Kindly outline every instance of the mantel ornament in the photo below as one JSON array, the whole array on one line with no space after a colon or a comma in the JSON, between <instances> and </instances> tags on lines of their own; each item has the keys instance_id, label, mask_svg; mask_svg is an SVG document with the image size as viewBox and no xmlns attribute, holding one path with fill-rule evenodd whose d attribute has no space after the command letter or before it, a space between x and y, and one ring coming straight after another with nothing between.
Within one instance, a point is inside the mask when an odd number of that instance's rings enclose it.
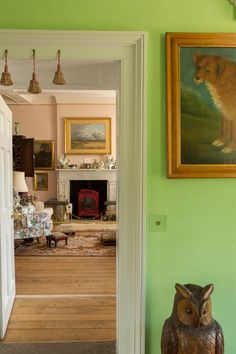
<instances>
[{"instance_id":1,"label":"mantel ornament","mask_svg":"<svg viewBox=\"0 0 236 354\"><path fill-rule=\"evenodd\" d=\"M70 161L67 157L65 153L64 155L60 157L59 162L59 168L64 169L68 168L69 163Z\"/></svg>"},{"instance_id":2,"label":"mantel ornament","mask_svg":"<svg viewBox=\"0 0 236 354\"><path fill-rule=\"evenodd\" d=\"M197 354L201 353L216 354L224 354L224 338L222 329L218 322L212 318L211 306L211 299L210 297L214 288L212 284L209 284L203 287L193 284L176 284L175 287L176 291L172 313L170 317L165 321L162 332L161 347L161 354Z\"/></svg>"}]
</instances>

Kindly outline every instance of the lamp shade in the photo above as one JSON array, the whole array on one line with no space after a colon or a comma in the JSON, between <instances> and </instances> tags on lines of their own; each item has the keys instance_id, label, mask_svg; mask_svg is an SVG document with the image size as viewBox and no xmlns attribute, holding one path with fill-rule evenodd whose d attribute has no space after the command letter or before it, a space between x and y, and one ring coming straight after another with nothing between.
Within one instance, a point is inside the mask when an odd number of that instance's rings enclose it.
<instances>
[{"instance_id":1,"label":"lamp shade","mask_svg":"<svg viewBox=\"0 0 236 354\"><path fill-rule=\"evenodd\" d=\"M13 171L13 186L17 193L18 192L22 193L24 192L28 192L28 188L25 179L25 172L15 171Z\"/></svg>"}]
</instances>

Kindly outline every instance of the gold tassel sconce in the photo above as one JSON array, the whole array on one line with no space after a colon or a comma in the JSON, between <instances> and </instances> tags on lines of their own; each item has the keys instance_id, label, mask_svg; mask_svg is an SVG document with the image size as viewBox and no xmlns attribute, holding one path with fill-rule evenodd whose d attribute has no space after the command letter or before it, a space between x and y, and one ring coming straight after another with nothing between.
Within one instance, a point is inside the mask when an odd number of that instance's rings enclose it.
<instances>
[{"instance_id":1,"label":"gold tassel sconce","mask_svg":"<svg viewBox=\"0 0 236 354\"><path fill-rule=\"evenodd\" d=\"M11 75L8 70L7 59L8 54L8 50L6 48L4 53L5 63L4 72L2 72L2 74L0 84L5 86L9 86L13 85L13 81L11 79Z\"/></svg>"},{"instance_id":2,"label":"gold tassel sconce","mask_svg":"<svg viewBox=\"0 0 236 354\"><path fill-rule=\"evenodd\" d=\"M60 61L60 59L61 53L60 48L57 53L57 57L58 61L57 70L55 73L54 77L53 82L55 85L62 85L66 84L66 81L65 81L63 73L61 68Z\"/></svg>"},{"instance_id":3,"label":"gold tassel sconce","mask_svg":"<svg viewBox=\"0 0 236 354\"><path fill-rule=\"evenodd\" d=\"M41 89L39 83L36 78L35 67L35 49L33 49L33 70L32 79L30 80L30 84L28 90L29 93L36 94L41 93Z\"/></svg>"}]
</instances>

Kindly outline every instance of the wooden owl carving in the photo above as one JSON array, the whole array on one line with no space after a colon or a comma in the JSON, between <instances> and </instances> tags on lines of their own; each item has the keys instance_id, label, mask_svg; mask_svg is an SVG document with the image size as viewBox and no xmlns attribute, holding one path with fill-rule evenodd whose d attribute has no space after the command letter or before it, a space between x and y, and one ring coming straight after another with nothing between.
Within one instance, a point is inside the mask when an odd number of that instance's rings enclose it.
<instances>
[{"instance_id":1,"label":"wooden owl carving","mask_svg":"<svg viewBox=\"0 0 236 354\"><path fill-rule=\"evenodd\" d=\"M192 284L187 284L185 285L175 284L176 292L172 313L170 317L165 321L162 332L161 347L161 354L224 354L224 340L222 328L212 317L211 308L212 306L210 296L212 293L214 288L212 284L207 285L204 287Z\"/></svg>"}]
</instances>

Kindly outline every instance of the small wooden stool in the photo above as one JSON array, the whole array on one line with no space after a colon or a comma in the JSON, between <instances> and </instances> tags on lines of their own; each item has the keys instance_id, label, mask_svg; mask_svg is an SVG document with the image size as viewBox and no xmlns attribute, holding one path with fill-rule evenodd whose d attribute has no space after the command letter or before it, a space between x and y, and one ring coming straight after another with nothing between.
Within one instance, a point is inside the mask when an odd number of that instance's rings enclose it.
<instances>
[{"instance_id":1,"label":"small wooden stool","mask_svg":"<svg viewBox=\"0 0 236 354\"><path fill-rule=\"evenodd\" d=\"M47 236L46 235L47 246L51 248L52 246L52 240L54 243L54 247L57 248L57 244L58 242L63 240L65 241L65 245L67 245L68 241L68 236L65 234L61 232L52 232L52 234Z\"/></svg>"},{"instance_id":2,"label":"small wooden stool","mask_svg":"<svg viewBox=\"0 0 236 354\"><path fill-rule=\"evenodd\" d=\"M61 233L63 233L67 236L74 236L75 234L75 232L73 231L64 231Z\"/></svg>"}]
</instances>

